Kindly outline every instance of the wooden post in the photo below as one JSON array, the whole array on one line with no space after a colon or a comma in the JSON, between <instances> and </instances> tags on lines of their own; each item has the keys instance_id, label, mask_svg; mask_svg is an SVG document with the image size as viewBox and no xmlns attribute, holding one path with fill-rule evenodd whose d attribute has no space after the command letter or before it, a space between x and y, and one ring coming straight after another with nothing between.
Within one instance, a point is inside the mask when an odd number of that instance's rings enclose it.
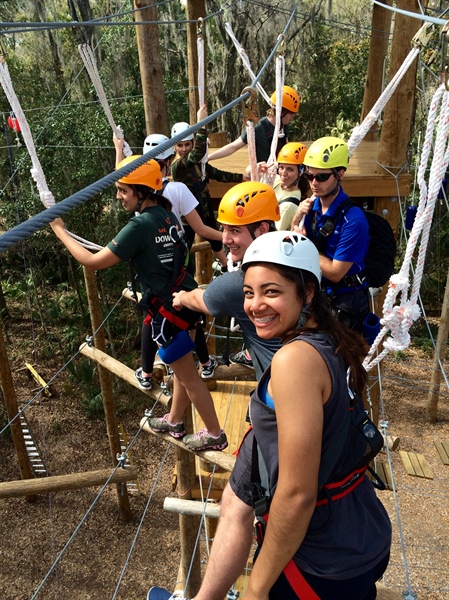
<instances>
[{"instance_id":1,"label":"wooden post","mask_svg":"<svg viewBox=\"0 0 449 600\"><path fill-rule=\"evenodd\" d=\"M198 24L194 22L187 23L187 50L188 70L189 92L189 108L190 124L197 123L197 111L199 107L198 88L198 63L197 40ZM186 7L186 16L189 21L196 21L206 15L205 0L187 0ZM207 104L206 88L206 74L205 77L205 99ZM204 27L204 23L201 25Z\"/></svg>"},{"instance_id":2,"label":"wooden post","mask_svg":"<svg viewBox=\"0 0 449 600\"><path fill-rule=\"evenodd\" d=\"M177 589L185 589L185 596L188 598L195 596L199 589L201 584L201 568L199 546L195 549L200 521L200 517L196 516L180 514L179 519L180 533L181 559L177 581ZM176 452L177 492L182 499L188 500L192 497L190 491L196 482L195 456L191 453L177 447ZM193 431L192 409L188 407L184 416L184 422L187 432Z\"/></svg>"},{"instance_id":3,"label":"wooden post","mask_svg":"<svg viewBox=\"0 0 449 600\"><path fill-rule=\"evenodd\" d=\"M108 370L98 364L98 369L108 436L113 467L117 466L117 455L122 453L114 403L113 399L111 377ZM83 266L83 270L86 287L89 306L91 323L93 332L97 332L94 338L95 347L104 352L106 351L105 337L103 329L101 328L102 318L96 281L95 272L89 270ZM132 517L129 502L129 498L126 486L118 483L116 485L120 510L122 519L126 521L130 521Z\"/></svg>"},{"instance_id":4,"label":"wooden post","mask_svg":"<svg viewBox=\"0 0 449 600\"><path fill-rule=\"evenodd\" d=\"M443 362L445 358L446 348L449 332L449 270L448 272L445 291L438 334L431 375L426 412L428 422L436 422L437 418L438 398L442 374L440 365L440 361Z\"/></svg>"},{"instance_id":5,"label":"wooden post","mask_svg":"<svg viewBox=\"0 0 449 600\"><path fill-rule=\"evenodd\" d=\"M383 67L385 59L388 53L389 38L392 14L390 10L381 7L375 4L373 7L370 46L366 80L361 117L361 123L370 111L382 93L383 79L383 75L384 71ZM377 140L378 132L378 127L376 122L365 136L365 140L370 141ZM391 0L385 0L384 4L391 5Z\"/></svg>"},{"instance_id":6,"label":"wooden post","mask_svg":"<svg viewBox=\"0 0 449 600\"><path fill-rule=\"evenodd\" d=\"M143 94L146 129L147 133L157 133L169 135L169 130L167 120L166 109L159 42L159 30L157 24L152 25L136 25L136 33ZM133 0L136 8L149 7L135 12L135 21L152 21L156 23L158 18L156 0Z\"/></svg>"},{"instance_id":7,"label":"wooden post","mask_svg":"<svg viewBox=\"0 0 449 600\"><path fill-rule=\"evenodd\" d=\"M406 72L395 92L385 107L378 156L378 162L377 173L386 172L383 167L396 174L407 164L407 150L411 135L412 121L414 107L417 61ZM400 68L411 49L411 41L421 24L419 20L397 13L395 19L390 66L390 80ZM419 13L418 0L397 0L397 8Z\"/></svg>"},{"instance_id":8,"label":"wooden post","mask_svg":"<svg viewBox=\"0 0 449 600\"><path fill-rule=\"evenodd\" d=\"M9 362L3 335L3 327L0 321L0 379L8 420L11 421L10 427L11 433L17 456L20 471L22 479L32 479L34 475L32 469L27 452L19 417L13 420L17 415L19 411ZM27 502L34 502L37 498L35 495L27 494Z\"/></svg>"}]
</instances>

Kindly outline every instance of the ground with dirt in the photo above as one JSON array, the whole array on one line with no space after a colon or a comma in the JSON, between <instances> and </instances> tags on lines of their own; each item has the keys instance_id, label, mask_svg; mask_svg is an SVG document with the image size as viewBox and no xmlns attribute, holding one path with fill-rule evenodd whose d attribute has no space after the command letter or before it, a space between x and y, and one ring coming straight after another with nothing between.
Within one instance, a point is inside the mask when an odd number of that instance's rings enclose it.
<instances>
[{"instance_id":1,"label":"ground with dirt","mask_svg":"<svg viewBox=\"0 0 449 600\"><path fill-rule=\"evenodd\" d=\"M109 486L98 499L99 487L40 496L32 505L23 498L0 500L0 587L2 600L27 600L31 598L93 600L114 599L143 600L149 587L154 584L174 586L180 558L178 516L162 511L164 497L171 494L175 451L154 437L142 432L136 439L131 451L132 462L138 467L141 495L131 495L132 521L126 524L120 520L115 486ZM428 383L432 366L431 356L417 350L409 350L395 357L390 355L384 363L385 418L389 423L389 435L400 436L400 449L424 454L434 479L423 479L407 475L397 451L392 453L393 471L397 492L385 491L380 493L393 522L394 536L391 562L384 581L385 585L401 591L411 586L422 600L442 600L449 597L448 541L449 537L449 466L444 466L434 446L434 441L449 441L449 421L448 392L442 392L439 402L439 422L428 424L425 418ZM25 411L51 476L107 468L111 462L104 419L88 419L80 406L75 389L68 394L69 385L62 374L53 385L56 395L36 401ZM6 481L19 479L19 471L11 438L2 434L0 438L1 465L0 479ZM17 356L11 361L19 405L31 399L33 384L23 367L23 357ZM122 412L121 419L130 442L138 431L144 408L140 407ZM41 375L48 380L61 365L41 366ZM140 393L133 389L129 393L129 402ZM49 570L62 552L62 557L49 575ZM405 547L406 564L402 551ZM86 519L86 513L95 502Z\"/></svg>"}]
</instances>

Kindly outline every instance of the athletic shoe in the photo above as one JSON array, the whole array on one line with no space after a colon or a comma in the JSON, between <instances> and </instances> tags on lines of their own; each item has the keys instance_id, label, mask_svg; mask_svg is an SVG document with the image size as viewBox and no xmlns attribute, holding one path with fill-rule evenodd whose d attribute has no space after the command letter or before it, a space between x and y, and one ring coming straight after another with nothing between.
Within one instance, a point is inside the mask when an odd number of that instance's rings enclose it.
<instances>
[{"instance_id":1,"label":"athletic shoe","mask_svg":"<svg viewBox=\"0 0 449 600\"><path fill-rule=\"evenodd\" d=\"M174 424L168 421L169 413L166 413L163 417L159 418L153 418L149 420L149 425L152 430L159 433L169 433L172 437L176 438L180 438L184 436L186 432L185 431L184 424L182 421Z\"/></svg>"},{"instance_id":2,"label":"athletic shoe","mask_svg":"<svg viewBox=\"0 0 449 600\"><path fill-rule=\"evenodd\" d=\"M154 586L148 591L147 596L147 600L186 600L182 591L175 591L173 594L167 590L163 588Z\"/></svg>"},{"instance_id":3,"label":"athletic shoe","mask_svg":"<svg viewBox=\"0 0 449 600\"><path fill-rule=\"evenodd\" d=\"M210 358L210 364L208 365L202 365L201 376L202 379L209 379L213 377L215 369L216 369L218 365L218 361L213 358Z\"/></svg>"},{"instance_id":4,"label":"athletic shoe","mask_svg":"<svg viewBox=\"0 0 449 600\"><path fill-rule=\"evenodd\" d=\"M222 430L218 437L214 437L209 433L207 429L203 429L195 434L191 434L184 437L183 442L186 447L193 451L210 450L224 450L228 445L226 434Z\"/></svg>"},{"instance_id":5,"label":"athletic shoe","mask_svg":"<svg viewBox=\"0 0 449 600\"><path fill-rule=\"evenodd\" d=\"M143 376L143 371L141 367L135 371L134 375L138 383L140 388L147 391L151 389L152 387L151 377L152 376L148 377Z\"/></svg>"},{"instance_id":6,"label":"athletic shoe","mask_svg":"<svg viewBox=\"0 0 449 600\"><path fill-rule=\"evenodd\" d=\"M245 351L246 350L242 350L242 351L235 353L229 355L229 359L230 363L242 365L252 369L254 368L252 360L247 358Z\"/></svg>"}]
</instances>

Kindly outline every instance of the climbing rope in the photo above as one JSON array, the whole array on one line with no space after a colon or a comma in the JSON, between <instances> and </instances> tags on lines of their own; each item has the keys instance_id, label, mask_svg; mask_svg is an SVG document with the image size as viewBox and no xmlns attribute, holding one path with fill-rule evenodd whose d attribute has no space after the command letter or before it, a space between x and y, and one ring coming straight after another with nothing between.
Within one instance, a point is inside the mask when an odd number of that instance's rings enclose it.
<instances>
[{"instance_id":1,"label":"climbing rope","mask_svg":"<svg viewBox=\"0 0 449 600\"><path fill-rule=\"evenodd\" d=\"M363 364L367 370L377 364L391 351L404 350L410 343L409 330L412 324L421 315L417 300L422 277L431 224L436 201L449 160L448 136L449 132L449 94L443 83L435 93L431 103L418 173L418 183L420 194L417 212L407 245L404 260L399 272L391 277L383 308L382 329L376 338ZM409 278L413 255L419 239L421 239L416 262L416 269L410 297L406 296L410 287ZM384 350L371 360L381 341L389 330L392 335L383 342ZM425 178L431 150L434 144L434 151L427 184ZM399 298L399 304L395 304Z\"/></svg>"},{"instance_id":2,"label":"climbing rope","mask_svg":"<svg viewBox=\"0 0 449 600\"><path fill-rule=\"evenodd\" d=\"M246 52L236 38L231 25L229 22L225 22L225 29L232 41L250 77L253 84L256 80L256 76L250 65L249 59ZM260 83L259 82L255 84L257 89L269 105L271 105L271 101L270 98Z\"/></svg>"},{"instance_id":3,"label":"climbing rope","mask_svg":"<svg viewBox=\"0 0 449 600\"><path fill-rule=\"evenodd\" d=\"M31 175L36 183L41 201L47 209L55 205L54 195L49 190L39 159L38 159L31 132L28 123L14 89L7 65L5 59L0 59L0 82L19 123L23 138L32 162ZM92 243L66 230L68 234L76 239L81 244L87 248L93 250L99 250L103 247Z\"/></svg>"},{"instance_id":4,"label":"climbing rope","mask_svg":"<svg viewBox=\"0 0 449 600\"><path fill-rule=\"evenodd\" d=\"M83 62L97 93L98 97L106 115L114 135L118 139L123 139L124 137L123 131L120 126L116 125L112 115L100 77L95 57L93 52L89 44L81 44L77 46ZM123 154L125 158L133 154L131 149L126 141L124 141Z\"/></svg>"},{"instance_id":5,"label":"climbing rope","mask_svg":"<svg viewBox=\"0 0 449 600\"><path fill-rule=\"evenodd\" d=\"M269 157L267 163L267 171L263 174L262 181L272 186L277 174L277 151L278 139L280 136L282 108L282 104L285 70L285 61L283 55L278 55L276 63L276 95L275 118L275 127L272 140Z\"/></svg>"},{"instance_id":6,"label":"climbing rope","mask_svg":"<svg viewBox=\"0 0 449 600\"><path fill-rule=\"evenodd\" d=\"M198 89L199 107L203 106L205 103L205 49L204 38L201 32L201 26L202 20L200 20L199 29L197 39L198 72ZM206 166L208 159L209 151L208 153L209 139L207 139L206 152L200 161L201 167L201 178L203 182L206 177Z\"/></svg>"}]
</instances>

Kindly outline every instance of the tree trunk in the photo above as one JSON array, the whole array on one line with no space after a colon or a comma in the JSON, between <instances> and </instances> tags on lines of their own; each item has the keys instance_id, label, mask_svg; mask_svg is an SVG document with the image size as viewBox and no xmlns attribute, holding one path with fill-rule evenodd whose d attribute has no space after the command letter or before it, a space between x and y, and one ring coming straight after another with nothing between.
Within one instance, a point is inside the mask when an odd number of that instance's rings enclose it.
<instances>
[{"instance_id":1,"label":"tree trunk","mask_svg":"<svg viewBox=\"0 0 449 600\"><path fill-rule=\"evenodd\" d=\"M136 26L138 48L144 105L146 129L147 133L157 133L169 135L162 71L162 67L159 43L159 30L157 24ZM157 21L157 9L153 0L134 0L135 8L148 7L143 10L139 10L135 15L135 21Z\"/></svg>"}]
</instances>

